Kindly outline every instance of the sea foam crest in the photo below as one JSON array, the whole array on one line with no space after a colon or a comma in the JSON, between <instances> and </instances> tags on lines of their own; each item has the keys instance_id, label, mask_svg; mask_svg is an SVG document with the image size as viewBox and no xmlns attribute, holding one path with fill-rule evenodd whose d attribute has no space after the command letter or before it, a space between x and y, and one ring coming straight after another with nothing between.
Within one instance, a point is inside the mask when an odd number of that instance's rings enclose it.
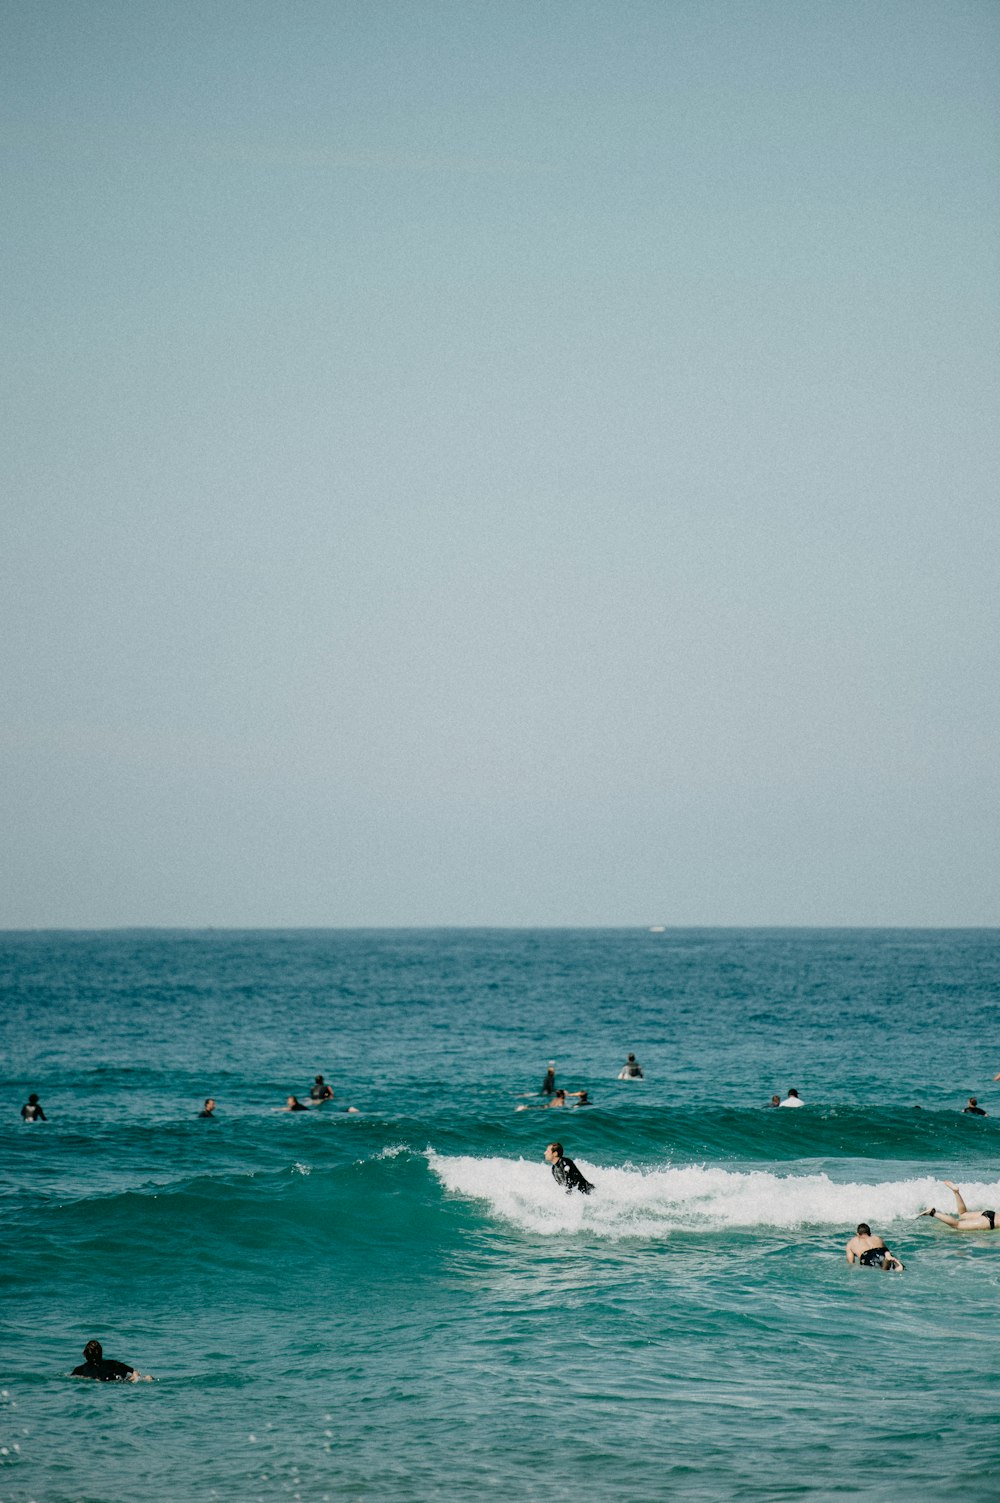
<instances>
[{"instance_id":1,"label":"sea foam crest","mask_svg":"<svg viewBox=\"0 0 1000 1503\"><path fill-rule=\"evenodd\" d=\"M938 1178L930 1177L875 1183L835 1182L825 1174L780 1175L767 1171L737 1172L702 1166L657 1169L603 1168L579 1158L578 1166L595 1187L593 1196L567 1195L554 1183L548 1166L519 1159L446 1156L428 1151L429 1166L450 1193L488 1203L491 1213L525 1230L545 1234L581 1229L613 1238L659 1236L669 1232L761 1227L848 1226L865 1219L881 1230L896 1220L909 1220L930 1204L952 1212L954 1200ZM969 1208L1000 1207L1000 1182L963 1184L962 1191Z\"/></svg>"}]
</instances>

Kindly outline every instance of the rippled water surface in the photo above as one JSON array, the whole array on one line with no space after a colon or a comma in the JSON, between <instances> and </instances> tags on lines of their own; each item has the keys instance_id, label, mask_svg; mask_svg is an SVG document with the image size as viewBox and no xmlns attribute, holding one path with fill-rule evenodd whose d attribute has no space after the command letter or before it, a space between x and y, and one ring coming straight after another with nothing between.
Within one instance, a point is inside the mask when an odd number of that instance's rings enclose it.
<instances>
[{"instance_id":1,"label":"rippled water surface","mask_svg":"<svg viewBox=\"0 0 1000 1503\"><path fill-rule=\"evenodd\" d=\"M36 934L0 935L5 1336L0 1416L0 1503L206 1499L463 1500L486 1489L504 1499L723 1500L1000 1497L1000 1233L960 1236L915 1214L929 1203L951 1208L942 1177L957 1179L970 1205L1000 1208L999 935L996 931L425 931ZM84 1383L67 1377L89 1336L157 1381L134 1385ZM859 1219L869 1220L908 1265L901 1276L847 1267L843 1245ZM557 1135L596 1186L589 1199L559 1193L541 1154ZM541 1114L540 1077L553 1057L561 1086L590 1089L594 1107ZM304 1097L317 1070L335 1085L335 1102L301 1115L277 1111L290 1091ZM807 1106L773 1112L764 1103L795 1084ZM26 1127L18 1113L36 1090L50 1120ZM629 1048L647 1070L640 1083L615 1078ZM217 1121L197 1118L207 1094L219 1100ZM962 1115L971 1092L990 1115Z\"/></svg>"}]
</instances>

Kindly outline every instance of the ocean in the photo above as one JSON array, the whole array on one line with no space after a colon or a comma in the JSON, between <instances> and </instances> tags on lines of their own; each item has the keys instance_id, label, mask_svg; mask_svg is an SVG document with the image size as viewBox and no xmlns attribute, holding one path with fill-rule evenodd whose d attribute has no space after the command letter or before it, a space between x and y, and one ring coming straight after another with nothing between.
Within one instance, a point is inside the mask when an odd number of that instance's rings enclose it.
<instances>
[{"instance_id":1,"label":"ocean","mask_svg":"<svg viewBox=\"0 0 1000 1503\"><path fill-rule=\"evenodd\" d=\"M469 1500L778 1500L1000 1498L1000 1233L959 1234L916 1213L953 1204L943 1178L959 1182L971 1208L1000 1207L999 931L613 930L149 931L0 934L4 1342L0 1400L0 1503L239 1503L277 1499L371 1503ZM89 1338L156 1380L148 1384L89 1384L68 1377ZM864 1219L907 1264L901 1275L848 1267L843 1246ZM542 1157L556 1137L596 1187L592 1197L560 1193ZM539 1086L551 1058L561 1087L589 1090L594 1106L544 1111ZM302 1114L280 1111L289 1092L305 1099L318 1071L334 1085L335 1101ZM27 1126L18 1113L35 1091L49 1120ZM616 1079L629 1049L641 1060L644 1080ZM803 1110L770 1110L768 1101L797 1087ZM219 1102L215 1121L197 1116L208 1095ZM962 1114L973 1093L989 1115Z\"/></svg>"}]
</instances>

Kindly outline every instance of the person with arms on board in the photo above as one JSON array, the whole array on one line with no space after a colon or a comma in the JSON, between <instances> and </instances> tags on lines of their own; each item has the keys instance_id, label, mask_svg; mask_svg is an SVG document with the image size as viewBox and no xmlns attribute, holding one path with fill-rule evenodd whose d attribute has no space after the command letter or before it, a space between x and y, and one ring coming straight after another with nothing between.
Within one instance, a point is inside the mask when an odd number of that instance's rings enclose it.
<instances>
[{"instance_id":1,"label":"person with arms on board","mask_svg":"<svg viewBox=\"0 0 1000 1503\"><path fill-rule=\"evenodd\" d=\"M903 1271L904 1267L900 1260L890 1253L882 1238L872 1233L870 1226L866 1223L860 1223L855 1234L846 1245L846 1260L852 1264L856 1262L862 1266L879 1268L888 1271Z\"/></svg>"},{"instance_id":2,"label":"person with arms on board","mask_svg":"<svg viewBox=\"0 0 1000 1503\"><path fill-rule=\"evenodd\" d=\"M307 1106L298 1101L297 1097L293 1095L289 1095L286 1099L286 1106L277 1110L292 1112L302 1112L310 1110Z\"/></svg>"},{"instance_id":3,"label":"person with arms on board","mask_svg":"<svg viewBox=\"0 0 1000 1503\"><path fill-rule=\"evenodd\" d=\"M574 1161L565 1156L562 1143L554 1142L547 1146L544 1156L546 1161L550 1164L552 1173L556 1181L568 1194L575 1190L586 1195L591 1193L594 1187L581 1173Z\"/></svg>"},{"instance_id":4,"label":"person with arms on board","mask_svg":"<svg viewBox=\"0 0 1000 1503\"><path fill-rule=\"evenodd\" d=\"M956 1230L964 1232L980 1230L997 1230L997 1212L993 1210L969 1211L957 1185L948 1181L942 1182L953 1192L957 1207L957 1216L938 1211L932 1207L918 1214L922 1216L928 1216Z\"/></svg>"},{"instance_id":5,"label":"person with arms on board","mask_svg":"<svg viewBox=\"0 0 1000 1503\"><path fill-rule=\"evenodd\" d=\"M101 1343L96 1340L89 1340L83 1351L85 1362L72 1370L72 1376L93 1379L100 1381L153 1381L149 1376L145 1376L131 1366L112 1359L104 1358Z\"/></svg>"}]
</instances>

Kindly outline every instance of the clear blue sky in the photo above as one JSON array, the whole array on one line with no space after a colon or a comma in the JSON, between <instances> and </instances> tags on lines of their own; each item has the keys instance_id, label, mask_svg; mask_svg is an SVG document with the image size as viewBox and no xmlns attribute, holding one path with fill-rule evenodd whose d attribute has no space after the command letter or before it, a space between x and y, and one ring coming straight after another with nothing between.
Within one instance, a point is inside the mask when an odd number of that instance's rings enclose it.
<instances>
[{"instance_id":1,"label":"clear blue sky","mask_svg":"<svg viewBox=\"0 0 1000 1503\"><path fill-rule=\"evenodd\" d=\"M2 328L8 426L1 452L0 925L998 924L998 440L1000 9L992 1L512 0L272 0L268 3L10 0L4 10Z\"/></svg>"}]
</instances>

